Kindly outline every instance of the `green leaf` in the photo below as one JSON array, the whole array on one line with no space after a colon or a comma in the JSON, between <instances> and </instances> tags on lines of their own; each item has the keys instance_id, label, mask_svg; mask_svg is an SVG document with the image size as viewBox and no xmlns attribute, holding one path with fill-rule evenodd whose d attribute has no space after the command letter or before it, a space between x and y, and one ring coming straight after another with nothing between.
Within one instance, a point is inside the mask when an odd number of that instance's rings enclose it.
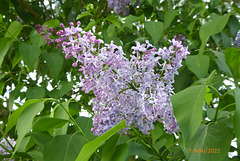
<instances>
[{"instance_id":1,"label":"green leaf","mask_svg":"<svg viewBox=\"0 0 240 161\"><path fill-rule=\"evenodd\" d=\"M75 161L76 158L78 154L82 148L85 143L86 145L86 141L84 137L78 132L71 135L66 135L56 136L52 141L45 145L43 153L44 161Z\"/></svg>"},{"instance_id":2,"label":"green leaf","mask_svg":"<svg viewBox=\"0 0 240 161\"><path fill-rule=\"evenodd\" d=\"M1 73L0 76L0 81L3 77L4 78L5 75L6 77L7 73Z\"/></svg>"},{"instance_id":3,"label":"green leaf","mask_svg":"<svg viewBox=\"0 0 240 161\"><path fill-rule=\"evenodd\" d=\"M146 22L145 23L145 27L147 32L149 33L153 40L155 44L157 43L162 36L163 32L163 23L161 22L156 22L148 21Z\"/></svg>"},{"instance_id":4,"label":"green leaf","mask_svg":"<svg viewBox=\"0 0 240 161\"><path fill-rule=\"evenodd\" d=\"M213 120L215 117L216 109L210 108L206 108L207 113L207 117L211 120Z\"/></svg>"},{"instance_id":5,"label":"green leaf","mask_svg":"<svg viewBox=\"0 0 240 161\"><path fill-rule=\"evenodd\" d=\"M26 94L26 98L27 100L32 99L40 99L44 97L45 93L45 89L42 87L29 87L27 90Z\"/></svg>"},{"instance_id":6,"label":"green leaf","mask_svg":"<svg viewBox=\"0 0 240 161\"><path fill-rule=\"evenodd\" d=\"M4 58L8 51L13 41L13 39L11 38L0 38L0 68L2 65L2 61L3 63Z\"/></svg>"},{"instance_id":7,"label":"green leaf","mask_svg":"<svg viewBox=\"0 0 240 161\"><path fill-rule=\"evenodd\" d=\"M159 124L155 125L153 130L150 131L150 132L152 136L152 141L154 144L159 137L160 139L160 137L163 133L163 131Z\"/></svg>"},{"instance_id":8,"label":"green leaf","mask_svg":"<svg viewBox=\"0 0 240 161\"><path fill-rule=\"evenodd\" d=\"M48 21L46 21L43 25L43 26L54 27L60 27L60 21L57 19L52 19Z\"/></svg>"},{"instance_id":9,"label":"green leaf","mask_svg":"<svg viewBox=\"0 0 240 161\"><path fill-rule=\"evenodd\" d=\"M130 29L131 30L133 26L133 23L139 20L139 17L133 16L134 15L129 15L126 19L124 24L122 26L123 29L126 27Z\"/></svg>"},{"instance_id":10,"label":"green leaf","mask_svg":"<svg viewBox=\"0 0 240 161\"><path fill-rule=\"evenodd\" d=\"M31 136L25 136L21 142L21 143L18 149L18 152L23 152L27 150L27 147L30 143L31 145L31 146L36 143L33 141L35 140L31 140Z\"/></svg>"},{"instance_id":11,"label":"green leaf","mask_svg":"<svg viewBox=\"0 0 240 161\"><path fill-rule=\"evenodd\" d=\"M11 63L12 65L11 69L15 69L14 68L22 59L21 54L20 56L19 50L15 50L15 55Z\"/></svg>"},{"instance_id":12,"label":"green leaf","mask_svg":"<svg viewBox=\"0 0 240 161\"><path fill-rule=\"evenodd\" d=\"M216 160L219 161L223 161L226 156L227 158L230 146L232 135L231 129L224 124L219 123L217 124L201 125L201 126L191 141L186 147L184 150L184 152L187 157L189 161L212 161ZM201 150L202 148L202 152L200 152Z\"/></svg>"},{"instance_id":13,"label":"green leaf","mask_svg":"<svg viewBox=\"0 0 240 161\"><path fill-rule=\"evenodd\" d=\"M34 159L38 161L44 161L42 152L36 150L34 151L35 150L27 152L28 156L29 155Z\"/></svg>"},{"instance_id":14,"label":"green leaf","mask_svg":"<svg viewBox=\"0 0 240 161\"><path fill-rule=\"evenodd\" d=\"M112 158L112 160L117 161L128 161L127 158L128 160L129 152L129 148L127 143L123 143L125 144L122 144L118 146L117 147L115 152Z\"/></svg>"},{"instance_id":15,"label":"green leaf","mask_svg":"<svg viewBox=\"0 0 240 161\"><path fill-rule=\"evenodd\" d=\"M171 99L173 106L173 111L177 121L179 125L180 131L182 132L184 143L188 143L186 142L191 139L196 132L200 126L202 118L202 110L204 103L204 98L206 94L206 87L203 85L195 85L197 86L192 86L172 96Z\"/></svg>"},{"instance_id":16,"label":"green leaf","mask_svg":"<svg viewBox=\"0 0 240 161\"><path fill-rule=\"evenodd\" d=\"M125 122L125 120L122 120L121 122L109 130L105 133L94 140L90 142L85 145L84 146L78 156L76 160L77 161L88 161L88 160L94 152L95 151L107 140L116 133L120 130L126 127Z\"/></svg>"},{"instance_id":17,"label":"green leaf","mask_svg":"<svg viewBox=\"0 0 240 161\"><path fill-rule=\"evenodd\" d=\"M211 102L213 97L212 96L211 90L208 88L207 89L207 94L205 96L205 100L208 105L210 105Z\"/></svg>"},{"instance_id":18,"label":"green leaf","mask_svg":"<svg viewBox=\"0 0 240 161\"><path fill-rule=\"evenodd\" d=\"M185 61L181 64L184 65L178 70L179 74L180 75L175 75L174 80L175 80L173 85L174 89L175 94L176 93L188 87L191 79L191 73L192 73L187 67Z\"/></svg>"},{"instance_id":19,"label":"green leaf","mask_svg":"<svg viewBox=\"0 0 240 161\"><path fill-rule=\"evenodd\" d=\"M80 117L76 118L76 121L78 125L79 125L83 132L86 137L87 137L88 141L91 141L95 139L97 137L95 136L94 136L92 131L91 130L93 127L93 122L91 118L85 117Z\"/></svg>"},{"instance_id":20,"label":"green leaf","mask_svg":"<svg viewBox=\"0 0 240 161\"><path fill-rule=\"evenodd\" d=\"M240 143L240 128L239 124L240 120L240 88L236 88L235 90L235 94L236 108L235 113L233 119L233 127L235 135Z\"/></svg>"},{"instance_id":21,"label":"green leaf","mask_svg":"<svg viewBox=\"0 0 240 161\"><path fill-rule=\"evenodd\" d=\"M129 151L129 156L134 156L136 155L145 160L149 160L153 155L149 154L145 147L141 144L134 142L130 142L128 143Z\"/></svg>"},{"instance_id":22,"label":"green leaf","mask_svg":"<svg viewBox=\"0 0 240 161\"><path fill-rule=\"evenodd\" d=\"M240 77L240 65L239 67L240 61L240 49L234 48L228 48L225 50L225 54L226 62L228 65L234 77L235 81L239 81Z\"/></svg>"},{"instance_id":23,"label":"green leaf","mask_svg":"<svg viewBox=\"0 0 240 161\"><path fill-rule=\"evenodd\" d=\"M120 135L118 134L116 134L112 136L107 142L104 146L103 148L101 161L111 161L111 159L114 153L116 146L117 143L120 137Z\"/></svg>"},{"instance_id":24,"label":"green leaf","mask_svg":"<svg viewBox=\"0 0 240 161\"><path fill-rule=\"evenodd\" d=\"M164 30L166 30L170 25L174 19L178 12L179 11L172 9L171 9L167 10L167 11L164 15Z\"/></svg>"},{"instance_id":25,"label":"green leaf","mask_svg":"<svg viewBox=\"0 0 240 161\"><path fill-rule=\"evenodd\" d=\"M93 18L93 20L89 22L89 23L84 29L84 31L88 31L92 29L92 27L96 25L96 22Z\"/></svg>"},{"instance_id":26,"label":"green leaf","mask_svg":"<svg viewBox=\"0 0 240 161\"><path fill-rule=\"evenodd\" d=\"M234 40L235 36L236 37L240 27L239 19L235 16L233 15L231 15L230 19L229 17L229 22L228 23L231 34Z\"/></svg>"},{"instance_id":27,"label":"green leaf","mask_svg":"<svg viewBox=\"0 0 240 161\"><path fill-rule=\"evenodd\" d=\"M64 59L62 55L59 53L45 53L47 52L43 53L43 57L46 62L49 69L52 74L53 74L57 79L62 69Z\"/></svg>"},{"instance_id":28,"label":"green leaf","mask_svg":"<svg viewBox=\"0 0 240 161\"><path fill-rule=\"evenodd\" d=\"M188 56L186 60L186 64L187 64L189 70L190 70L199 78L205 78L207 76L209 67L210 61L209 57L205 55L196 55L192 56Z\"/></svg>"},{"instance_id":29,"label":"green leaf","mask_svg":"<svg viewBox=\"0 0 240 161\"><path fill-rule=\"evenodd\" d=\"M3 17L1 13L0 16L0 23L2 23Z\"/></svg>"},{"instance_id":30,"label":"green leaf","mask_svg":"<svg viewBox=\"0 0 240 161\"><path fill-rule=\"evenodd\" d=\"M32 71L37 68L38 63L40 54L41 54L41 49L37 46L32 45L28 44L20 44L19 49L20 54L22 57L25 64L26 64L30 71Z\"/></svg>"},{"instance_id":31,"label":"green leaf","mask_svg":"<svg viewBox=\"0 0 240 161\"><path fill-rule=\"evenodd\" d=\"M54 128L59 128L63 126L67 123L69 122L69 120L54 118L42 118L38 120L38 122L37 120L33 126L33 131L50 131L56 129Z\"/></svg>"},{"instance_id":32,"label":"green leaf","mask_svg":"<svg viewBox=\"0 0 240 161\"><path fill-rule=\"evenodd\" d=\"M78 20L82 18L83 17L85 17L91 15L91 12L89 11L84 12L83 14L79 14L76 18L76 20Z\"/></svg>"},{"instance_id":33,"label":"green leaf","mask_svg":"<svg viewBox=\"0 0 240 161\"><path fill-rule=\"evenodd\" d=\"M206 10L206 4L202 2L203 3L199 2L201 3L196 4L194 9L192 9L192 10L189 14L188 16L192 16L191 17L195 15L196 13L201 15L203 17Z\"/></svg>"},{"instance_id":34,"label":"green leaf","mask_svg":"<svg viewBox=\"0 0 240 161\"><path fill-rule=\"evenodd\" d=\"M6 82L0 82L0 95L2 95L3 90L5 83Z\"/></svg>"},{"instance_id":35,"label":"green leaf","mask_svg":"<svg viewBox=\"0 0 240 161\"><path fill-rule=\"evenodd\" d=\"M115 25L114 24L110 24L108 27L107 31L108 35L108 37L113 37L115 33Z\"/></svg>"},{"instance_id":36,"label":"green leaf","mask_svg":"<svg viewBox=\"0 0 240 161\"><path fill-rule=\"evenodd\" d=\"M110 15L104 19L110 22L120 29L121 29L121 24L118 18L112 15Z\"/></svg>"},{"instance_id":37,"label":"green leaf","mask_svg":"<svg viewBox=\"0 0 240 161\"><path fill-rule=\"evenodd\" d=\"M53 112L54 118L65 119L65 120L69 120L69 116L66 111L70 112L69 111L69 101L62 103L62 107L59 103L54 109ZM63 135L67 133L68 125L64 125L63 127L55 129L55 134L58 135ZM63 108L64 106L65 110Z\"/></svg>"},{"instance_id":38,"label":"green leaf","mask_svg":"<svg viewBox=\"0 0 240 161\"><path fill-rule=\"evenodd\" d=\"M221 34L223 46L225 48L227 48L231 46L231 40L227 34L225 33L227 32L222 31Z\"/></svg>"},{"instance_id":39,"label":"green leaf","mask_svg":"<svg viewBox=\"0 0 240 161\"><path fill-rule=\"evenodd\" d=\"M6 34L5 32L5 37L14 38L16 38L17 40L17 38L23 27L23 26L20 22L16 21L13 21L8 28Z\"/></svg>"},{"instance_id":40,"label":"green leaf","mask_svg":"<svg viewBox=\"0 0 240 161\"><path fill-rule=\"evenodd\" d=\"M16 88L12 91L11 92L9 98L9 105L8 106L10 111L14 110L13 109L14 101L18 98L20 94L20 90L22 89L22 85L20 84L18 84Z\"/></svg>"},{"instance_id":41,"label":"green leaf","mask_svg":"<svg viewBox=\"0 0 240 161\"><path fill-rule=\"evenodd\" d=\"M189 33L192 33L195 26L196 20L195 20L189 24L187 29L191 32Z\"/></svg>"},{"instance_id":42,"label":"green leaf","mask_svg":"<svg viewBox=\"0 0 240 161\"><path fill-rule=\"evenodd\" d=\"M54 138L47 132L31 132L30 134L33 138L35 140L36 144L42 148Z\"/></svg>"},{"instance_id":43,"label":"green leaf","mask_svg":"<svg viewBox=\"0 0 240 161\"><path fill-rule=\"evenodd\" d=\"M32 123L34 118L37 114L43 110L44 106L44 101L40 101L30 105L24 108L19 117L18 120L17 124L16 129L18 133L18 139L16 141L16 145L14 150L14 154L17 151L25 135L29 132L32 127Z\"/></svg>"},{"instance_id":44,"label":"green leaf","mask_svg":"<svg viewBox=\"0 0 240 161\"><path fill-rule=\"evenodd\" d=\"M34 31L31 32L30 35L32 45L40 47L45 45L46 44L46 40L42 38L41 39L41 34L40 33L36 33L38 32L34 30Z\"/></svg>"},{"instance_id":45,"label":"green leaf","mask_svg":"<svg viewBox=\"0 0 240 161\"><path fill-rule=\"evenodd\" d=\"M206 86L211 85L213 79L216 73L216 70L213 70L211 74L207 77L206 82L205 81ZM214 83L214 82L213 81L213 83Z\"/></svg>"},{"instance_id":46,"label":"green leaf","mask_svg":"<svg viewBox=\"0 0 240 161\"><path fill-rule=\"evenodd\" d=\"M223 16L217 16L215 17L210 21L201 26L199 33L200 37L200 38L202 42L199 53L201 55L203 54L205 46L209 37L212 35L216 34L222 31L226 25L231 14L230 12L229 14L227 14Z\"/></svg>"},{"instance_id":47,"label":"green leaf","mask_svg":"<svg viewBox=\"0 0 240 161\"><path fill-rule=\"evenodd\" d=\"M49 96L53 98L59 98L61 97L71 90L73 86L73 82L63 81L58 85L58 89L55 89L49 93Z\"/></svg>"},{"instance_id":48,"label":"green leaf","mask_svg":"<svg viewBox=\"0 0 240 161\"><path fill-rule=\"evenodd\" d=\"M225 57L223 53L221 52L215 51L211 51L217 56L216 61L216 62L218 66L219 70L225 72L227 75L232 77L233 76L231 71L227 64L226 63Z\"/></svg>"},{"instance_id":49,"label":"green leaf","mask_svg":"<svg viewBox=\"0 0 240 161\"><path fill-rule=\"evenodd\" d=\"M36 103L40 102L42 100L36 99L31 99L33 100L29 100L24 103L21 107L14 111L8 120L7 126L5 132L6 133L8 133L16 124L20 115L25 108L31 106L36 106Z\"/></svg>"}]
</instances>

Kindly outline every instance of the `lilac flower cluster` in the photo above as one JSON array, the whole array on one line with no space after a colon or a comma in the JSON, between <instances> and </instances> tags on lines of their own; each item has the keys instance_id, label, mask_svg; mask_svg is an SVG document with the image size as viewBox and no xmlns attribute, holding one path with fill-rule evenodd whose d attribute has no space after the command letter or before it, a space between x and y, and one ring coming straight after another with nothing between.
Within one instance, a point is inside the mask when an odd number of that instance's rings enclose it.
<instances>
[{"instance_id":1,"label":"lilac flower cluster","mask_svg":"<svg viewBox=\"0 0 240 161\"><path fill-rule=\"evenodd\" d=\"M129 8L128 10L127 6L133 3L132 2L131 0L107 0L108 2L108 7L114 10L114 12L118 14L123 13L123 15L128 15L129 13ZM136 1L133 7L137 7L136 6L140 5L141 1L142 0L136 0Z\"/></svg>"},{"instance_id":2,"label":"lilac flower cluster","mask_svg":"<svg viewBox=\"0 0 240 161\"><path fill-rule=\"evenodd\" d=\"M6 155L10 153L5 149L11 150L9 151L12 151L13 150L5 138L3 138L0 143L1 144L0 147L0 154L2 155ZM12 139L8 137L9 138L7 138L9 142L10 142L12 146L15 146L16 142ZM5 147L6 149L2 148Z\"/></svg>"},{"instance_id":3,"label":"lilac flower cluster","mask_svg":"<svg viewBox=\"0 0 240 161\"><path fill-rule=\"evenodd\" d=\"M234 47L236 48L240 47L240 32L239 32L236 37L235 41L234 42Z\"/></svg>"},{"instance_id":4,"label":"lilac flower cluster","mask_svg":"<svg viewBox=\"0 0 240 161\"><path fill-rule=\"evenodd\" d=\"M73 23L70 24L71 27L66 27L62 24L63 30L56 32L60 37L56 41L61 44L66 60L73 56L77 62L72 63L74 67L79 67L83 74L80 78L81 82L81 88L87 93L92 90L96 96L93 100L93 109L94 113L93 122L94 127L92 130L95 135L100 135L119 123L124 118L127 125L136 127L145 134L149 134L149 130L154 128L153 123L157 121L163 122L164 126L168 133L178 132L179 128L173 113L170 98L173 93L174 74L178 74L178 70L181 66L181 62L189 53L186 47L183 46L181 41L171 40L170 43L172 44L169 48L157 49L148 41L144 44L137 43L132 48L132 55L130 59L126 58L121 46L114 45L113 41L109 44L104 44L103 41L96 38L91 31L87 32L83 31L80 27L80 21L75 28Z\"/></svg>"},{"instance_id":5,"label":"lilac flower cluster","mask_svg":"<svg viewBox=\"0 0 240 161\"><path fill-rule=\"evenodd\" d=\"M178 41L182 41L182 43L185 47L186 39L186 38L183 34L179 34L176 36L174 36L174 39Z\"/></svg>"},{"instance_id":6,"label":"lilac flower cluster","mask_svg":"<svg viewBox=\"0 0 240 161\"><path fill-rule=\"evenodd\" d=\"M52 42L54 42L54 39L51 38L53 31L53 27L44 26L40 25L36 25L35 28L39 34L40 33L41 33L41 37L45 39L46 40L48 45L51 45Z\"/></svg>"}]
</instances>

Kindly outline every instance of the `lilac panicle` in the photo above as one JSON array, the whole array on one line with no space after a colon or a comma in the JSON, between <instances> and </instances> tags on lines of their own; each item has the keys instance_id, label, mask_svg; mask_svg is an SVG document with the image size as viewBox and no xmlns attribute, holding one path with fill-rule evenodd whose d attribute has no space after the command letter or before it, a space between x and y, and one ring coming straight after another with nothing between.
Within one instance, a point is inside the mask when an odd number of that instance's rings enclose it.
<instances>
[{"instance_id":1,"label":"lilac panicle","mask_svg":"<svg viewBox=\"0 0 240 161\"><path fill-rule=\"evenodd\" d=\"M7 150L2 147L3 146L8 149L8 150L13 151L13 150L9 144L6 140L7 139L3 138L2 139L0 143L1 144L0 147L0 154L2 155L6 155L10 153L7 151L5 151ZM10 139L9 137L7 138L9 142L10 142L12 146L15 146L16 142L12 139Z\"/></svg>"},{"instance_id":2,"label":"lilac panicle","mask_svg":"<svg viewBox=\"0 0 240 161\"><path fill-rule=\"evenodd\" d=\"M53 31L53 27L44 26L40 25L36 25L35 28L39 34L40 33L41 33L41 37L45 39L46 40L48 45L51 45L52 42L54 42L54 39L51 38Z\"/></svg>"},{"instance_id":3,"label":"lilac panicle","mask_svg":"<svg viewBox=\"0 0 240 161\"><path fill-rule=\"evenodd\" d=\"M61 44L66 60L73 56L76 61L72 64L84 73L80 78L81 82L81 88L87 93L92 90L96 97L92 99L94 112L93 121L94 128L92 130L95 135L100 135L119 123L123 119L125 119L126 125L135 127L145 134L149 134L149 131L154 128L153 122L162 121L165 129L169 134L180 130L173 114L172 105L170 98L174 93L173 89L174 75L178 73L177 69L181 67L182 60L189 54L188 49L182 45L182 42L174 39L170 41L171 46L157 49L147 41L143 44L137 43L132 48L132 54L130 59L126 58L125 54L121 46L115 45L113 41L109 44L105 44L102 40L96 38L91 31L85 32L80 26L80 21L75 28L72 22L69 27L62 26L64 28L56 33L60 36L56 41Z\"/></svg>"},{"instance_id":4,"label":"lilac panicle","mask_svg":"<svg viewBox=\"0 0 240 161\"><path fill-rule=\"evenodd\" d=\"M240 33L239 31L234 42L233 43L235 48L236 48L240 47Z\"/></svg>"}]
</instances>

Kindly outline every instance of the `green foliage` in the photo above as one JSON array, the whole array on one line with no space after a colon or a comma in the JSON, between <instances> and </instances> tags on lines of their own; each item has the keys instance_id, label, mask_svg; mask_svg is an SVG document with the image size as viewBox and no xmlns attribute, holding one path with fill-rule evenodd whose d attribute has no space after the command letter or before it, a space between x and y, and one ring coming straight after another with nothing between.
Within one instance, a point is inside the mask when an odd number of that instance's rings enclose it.
<instances>
[{"instance_id":1,"label":"green foliage","mask_svg":"<svg viewBox=\"0 0 240 161\"><path fill-rule=\"evenodd\" d=\"M37 102L29 106L28 106L24 109L23 110L20 115L19 115L17 124L16 129L18 133L18 139L16 141L16 146L14 151L15 153L18 149L25 135L30 131L32 127L32 123L34 118L37 114L43 110L44 106L44 102L42 101L38 102Z\"/></svg>"},{"instance_id":2,"label":"green foliage","mask_svg":"<svg viewBox=\"0 0 240 161\"><path fill-rule=\"evenodd\" d=\"M111 129L96 139L86 144L81 151L78 156L76 160L77 161L87 161L91 156L94 152L98 148L108 139L120 130L126 127L125 122L124 120L119 123L119 124L115 126ZM125 157L125 150L126 146L122 147L121 149L124 156L122 156ZM117 157L123 157L121 156L121 155Z\"/></svg>"},{"instance_id":3,"label":"green foliage","mask_svg":"<svg viewBox=\"0 0 240 161\"><path fill-rule=\"evenodd\" d=\"M217 15L209 22L205 24L201 27L199 32L200 38L202 42L199 53L202 54L204 50L206 44L209 37L222 31L227 23L229 18L231 14L230 13L223 16L217 16Z\"/></svg>"},{"instance_id":4,"label":"green foliage","mask_svg":"<svg viewBox=\"0 0 240 161\"><path fill-rule=\"evenodd\" d=\"M86 142L87 141L83 139L85 138L78 133L80 132L77 132L71 135L62 135L54 137L49 143L44 146L43 157L45 161L62 161L75 160L78 154Z\"/></svg>"},{"instance_id":5,"label":"green foliage","mask_svg":"<svg viewBox=\"0 0 240 161\"><path fill-rule=\"evenodd\" d=\"M204 55L196 55L194 56L188 56L187 60L186 58L186 63L188 67L188 69L192 71L198 78L205 78L207 76L209 67L210 60L208 56Z\"/></svg>"},{"instance_id":6,"label":"green foliage","mask_svg":"<svg viewBox=\"0 0 240 161\"><path fill-rule=\"evenodd\" d=\"M9 49L11 44L12 44L13 39L11 38L0 38L0 66L2 64L3 60Z\"/></svg>"},{"instance_id":7,"label":"green foliage","mask_svg":"<svg viewBox=\"0 0 240 161\"><path fill-rule=\"evenodd\" d=\"M179 126L180 129L183 135L183 139L185 144L191 139L196 132L200 126L202 118L202 109L204 102L204 98L206 94L207 91L205 86L203 85L197 85L188 88L176 94L171 97L171 102L172 100L174 114L178 122Z\"/></svg>"},{"instance_id":8,"label":"green foliage","mask_svg":"<svg viewBox=\"0 0 240 161\"><path fill-rule=\"evenodd\" d=\"M190 144L186 145L186 147L184 151L186 156L189 160L200 161L207 160L205 161L216 160L224 160L227 156L230 147L230 143L232 138L232 133L229 127L228 127L224 124L216 123L218 124L214 124L202 125L192 139ZM201 149L202 151L206 150L205 151L200 153ZM218 141L221 140L220 142ZM197 150L198 152L195 151Z\"/></svg>"},{"instance_id":9,"label":"green foliage","mask_svg":"<svg viewBox=\"0 0 240 161\"><path fill-rule=\"evenodd\" d=\"M1 0L0 11L0 138L9 137L17 141L8 155L0 155L1 159L27 160L48 161L136 161L157 161L161 160L180 161L184 160L193 161L210 161L214 160L225 161L236 161L240 159L240 91L239 87L240 77L240 51L239 44L234 43L240 28L240 3L236 1L229 1L213 0L207 2L200 0L169 1L142 0L140 6L128 5L129 15L116 14L109 8L107 0L98 1L90 0L71 0L65 1L59 0L45 1L33 0L29 1L25 0ZM40 24L44 26L53 27L54 33L60 29L60 22L67 27L71 22L81 21L81 27L86 31L91 30L95 36L109 43L113 40L115 44L122 46L127 58L132 56L131 47L137 42L141 43L148 39L157 49L168 45L169 40L180 34L185 36L184 44L191 53L183 63L175 78L174 88L175 94L171 97L174 114L179 125L180 131L174 134L167 134L162 123L158 121L154 123L154 128L149 135L144 135L136 129L130 126L126 126L124 120L101 136L94 136L92 131L93 125L92 117L93 113L91 99L95 97L91 90L87 95L79 86L79 77L82 73L72 66L73 59L66 60L57 43L53 43L50 47L38 32L34 29L35 25ZM127 134L121 133L121 129L128 127ZM237 151L232 158L227 153ZM230 145L236 139L237 147ZM49 38L56 38L57 34L52 34ZM82 116L87 111L89 117ZM133 5L138 1L132 0Z\"/></svg>"},{"instance_id":10,"label":"green foliage","mask_svg":"<svg viewBox=\"0 0 240 161\"><path fill-rule=\"evenodd\" d=\"M150 34L152 39L153 39L154 43L156 44L158 41L162 36L163 30L163 26L164 26L162 22L155 22L149 21L148 23L148 20L145 24L146 31Z\"/></svg>"},{"instance_id":11,"label":"green foliage","mask_svg":"<svg viewBox=\"0 0 240 161\"><path fill-rule=\"evenodd\" d=\"M19 47L19 52L22 57L25 64L26 64L30 71L32 71L37 68L39 61L39 57L41 53L41 49L37 46L32 45L28 44L21 44Z\"/></svg>"},{"instance_id":12,"label":"green foliage","mask_svg":"<svg viewBox=\"0 0 240 161\"><path fill-rule=\"evenodd\" d=\"M226 62L228 65L233 74L234 79L237 81L239 81L240 77L240 69L239 65L240 61L240 49L231 48L227 48L225 51L225 54Z\"/></svg>"},{"instance_id":13,"label":"green foliage","mask_svg":"<svg viewBox=\"0 0 240 161\"><path fill-rule=\"evenodd\" d=\"M233 126L235 134L235 135L239 141L240 139L240 128L239 124L240 114L240 90L238 87L235 92L235 93L236 109L234 114L233 121Z\"/></svg>"}]
</instances>

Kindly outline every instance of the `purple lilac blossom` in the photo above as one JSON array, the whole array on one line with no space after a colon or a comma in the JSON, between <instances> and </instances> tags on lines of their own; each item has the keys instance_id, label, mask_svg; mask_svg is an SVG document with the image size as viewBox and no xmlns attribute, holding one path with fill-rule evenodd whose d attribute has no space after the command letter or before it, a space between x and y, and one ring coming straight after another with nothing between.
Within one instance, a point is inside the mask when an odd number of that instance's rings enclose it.
<instances>
[{"instance_id":1,"label":"purple lilac blossom","mask_svg":"<svg viewBox=\"0 0 240 161\"><path fill-rule=\"evenodd\" d=\"M3 138L0 143L1 144L0 147L0 155L4 155L11 154L7 151L6 150L7 148L8 150L13 151L13 150L9 144L6 140L7 139ZM9 142L10 142L12 146L15 146L16 142L12 139L8 137L9 138L7 138ZM10 159L2 159L4 160L8 160ZM3 148L2 146L4 146L6 149ZM13 159L12 159L9 161L13 161Z\"/></svg>"},{"instance_id":2,"label":"purple lilac blossom","mask_svg":"<svg viewBox=\"0 0 240 161\"><path fill-rule=\"evenodd\" d=\"M239 32L236 37L235 41L234 42L234 47L238 48L239 46L240 48L240 32Z\"/></svg>"},{"instance_id":3,"label":"purple lilac blossom","mask_svg":"<svg viewBox=\"0 0 240 161\"><path fill-rule=\"evenodd\" d=\"M178 34L177 36L174 36L174 39L180 41L182 41L182 44L185 46L186 37L182 34Z\"/></svg>"},{"instance_id":4,"label":"purple lilac blossom","mask_svg":"<svg viewBox=\"0 0 240 161\"><path fill-rule=\"evenodd\" d=\"M165 128L168 133L179 132L179 127L173 114L172 105L170 98L174 93L173 89L174 75L179 73L177 71L182 65L182 61L189 53L188 48L183 46L181 41L173 40L169 41L172 46L157 49L147 41L143 44L137 43L132 48L132 55L130 59L126 58L121 46L115 45L113 41L109 44L105 44L102 40L96 38L91 31L85 32L80 27L80 21L75 28L73 23L70 24L71 27L66 27L61 23L63 29L56 33L61 37L55 40L62 45L66 60L73 56L77 62L72 63L74 67L79 67L79 70L83 72L83 76L80 77L82 90L88 93L92 90L96 96L93 100L93 109L94 113L93 120L93 131L95 135L101 135L124 119L127 126L135 127L145 134L149 134L149 130L154 129L153 123L157 121L163 122Z\"/></svg>"},{"instance_id":5,"label":"purple lilac blossom","mask_svg":"<svg viewBox=\"0 0 240 161\"><path fill-rule=\"evenodd\" d=\"M48 45L51 45L52 42L54 42L54 39L51 39L51 38L53 31L53 27L49 27L46 25L47 26L37 25L36 24L35 28L39 34L40 33L41 33L41 37L45 39L46 40Z\"/></svg>"},{"instance_id":6,"label":"purple lilac blossom","mask_svg":"<svg viewBox=\"0 0 240 161\"><path fill-rule=\"evenodd\" d=\"M108 7L114 10L114 12L118 14L123 13L123 15L128 15L129 13L129 8L128 10L127 6L133 3L132 2L131 0L107 0L108 2ZM135 7L141 4L141 0L137 0L134 5L133 7Z\"/></svg>"}]
</instances>

